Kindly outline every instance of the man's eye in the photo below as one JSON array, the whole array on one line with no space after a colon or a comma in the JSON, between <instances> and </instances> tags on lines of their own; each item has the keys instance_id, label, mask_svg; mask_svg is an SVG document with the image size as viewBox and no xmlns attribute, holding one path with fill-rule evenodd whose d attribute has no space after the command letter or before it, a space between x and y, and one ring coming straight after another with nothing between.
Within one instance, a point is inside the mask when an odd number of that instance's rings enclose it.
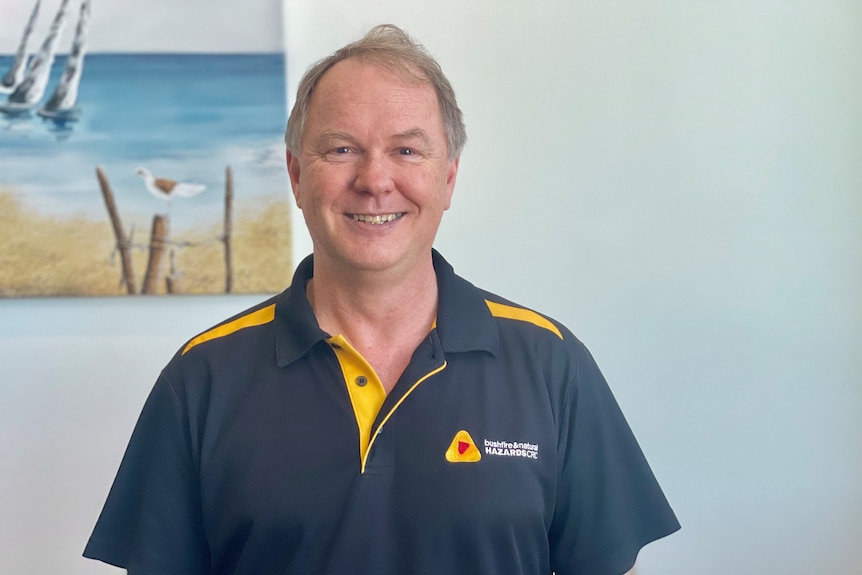
<instances>
[{"instance_id":1,"label":"man's eye","mask_svg":"<svg viewBox=\"0 0 862 575\"><path fill-rule=\"evenodd\" d=\"M350 152L350 148L349 147L341 146L343 147L338 147L335 149L335 153L338 154L345 154Z\"/></svg>"},{"instance_id":2,"label":"man's eye","mask_svg":"<svg viewBox=\"0 0 862 575\"><path fill-rule=\"evenodd\" d=\"M408 156L415 155L415 151L411 149L407 148L402 148L400 149L399 150L399 154L402 155Z\"/></svg>"}]
</instances>

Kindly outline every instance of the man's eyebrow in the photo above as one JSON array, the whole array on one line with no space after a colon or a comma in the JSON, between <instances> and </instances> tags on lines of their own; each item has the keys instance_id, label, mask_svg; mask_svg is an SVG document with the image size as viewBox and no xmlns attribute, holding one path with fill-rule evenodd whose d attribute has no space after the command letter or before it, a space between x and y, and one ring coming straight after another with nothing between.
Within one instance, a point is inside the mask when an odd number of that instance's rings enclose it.
<instances>
[{"instance_id":1,"label":"man's eyebrow","mask_svg":"<svg viewBox=\"0 0 862 575\"><path fill-rule=\"evenodd\" d=\"M334 140L349 141L353 142L354 138L351 135L345 132L335 131L326 131L321 133L317 141L319 145L325 145L329 143Z\"/></svg>"},{"instance_id":2,"label":"man's eyebrow","mask_svg":"<svg viewBox=\"0 0 862 575\"><path fill-rule=\"evenodd\" d=\"M428 147L432 147L432 142L427 132L419 128L415 128L396 134L393 139L398 140L406 140L417 139L421 141L424 146Z\"/></svg>"}]
</instances>

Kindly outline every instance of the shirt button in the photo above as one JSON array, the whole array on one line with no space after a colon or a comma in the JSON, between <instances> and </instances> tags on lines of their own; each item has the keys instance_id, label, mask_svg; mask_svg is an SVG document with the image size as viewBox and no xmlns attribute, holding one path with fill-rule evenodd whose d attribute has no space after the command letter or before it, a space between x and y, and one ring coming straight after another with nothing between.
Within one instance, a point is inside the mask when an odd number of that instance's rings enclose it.
<instances>
[{"instance_id":1,"label":"shirt button","mask_svg":"<svg viewBox=\"0 0 862 575\"><path fill-rule=\"evenodd\" d=\"M359 386L365 386L367 383L367 378L364 376L359 376L355 379L355 383Z\"/></svg>"}]
</instances>

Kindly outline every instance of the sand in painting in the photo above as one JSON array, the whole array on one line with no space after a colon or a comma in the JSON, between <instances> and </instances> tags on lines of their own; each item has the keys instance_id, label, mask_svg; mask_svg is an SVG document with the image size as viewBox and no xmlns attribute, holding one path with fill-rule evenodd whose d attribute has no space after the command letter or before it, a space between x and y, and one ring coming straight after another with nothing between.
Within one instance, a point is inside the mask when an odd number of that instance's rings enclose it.
<instances>
[{"instance_id":1,"label":"sand in painting","mask_svg":"<svg viewBox=\"0 0 862 575\"><path fill-rule=\"evenodd\" d=\"M47 215L24 207L10 187L0 190L0 291L0 297L19 297L53 295L124 295L119 254L115 252L115 239L107 217L97 221L80 215L65 217ZM240 293L276 293L288 285L291 277L289 207L285 200L250 208L239 207L235 213L232 238L233 262L233 291ZM190 294L225 293L224 244L220 241L211 241L223 234L220 224L171 230L171 244L196 244L176 249L175 271L181 275L182 292ZM149 229L138 228L133 239L136 248L131 251L138 290L146 268ZM166 260L158 286L158 293L166 293L164 278L169 271L170 263Z\"/></svg>"}]
</instances>

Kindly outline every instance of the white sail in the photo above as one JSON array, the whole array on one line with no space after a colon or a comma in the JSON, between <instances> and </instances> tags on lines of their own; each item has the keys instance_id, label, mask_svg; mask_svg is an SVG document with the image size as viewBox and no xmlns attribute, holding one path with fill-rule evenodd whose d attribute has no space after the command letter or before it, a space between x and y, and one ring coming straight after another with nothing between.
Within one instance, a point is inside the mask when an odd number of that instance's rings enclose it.
<instances>
[{"instance_id":1,"label":"white sail","mask_svg":"<svg viewBox=\"0 0 862 575\"><path fill-rule=\"evenodd\" d=\"M33 8L27 24L24 30L12 65L0 82L0 92L10 92L16 88L24 79L26 71L26 66L28 58L27 49L27 45L37 19L40 6L42 0L37 0Z\"/></svg>"},{"instance_id":2,"label":"white sail","mask_svg":"<svg viewBox=\"0 0 862 575\"><path fill-rule=\"evenodd\" d=\"M41 46L40 50L33 59L29 70L25 79L9 96L8 100L4 105L0 105L0 111L12 112L32 109L43 97L54 61L58 42L65 24L66 12L69 0L62 0L61 4L52 23L50 29Z\"/></svg>"},{"instance_id":3,"label":"white sail","mask_svg":"<svg viewBox=\"0 0 862 575\"><path fill-rule=\"evenodd\" d=\"M78 88L83 70L90 13L90 0L84 0L81 5L74 41L69 54L67 58L63 74L55 90L50 98L39 112L40 115L47 117L70 117L75 116Z\"/></svg>"}]
</instances>

